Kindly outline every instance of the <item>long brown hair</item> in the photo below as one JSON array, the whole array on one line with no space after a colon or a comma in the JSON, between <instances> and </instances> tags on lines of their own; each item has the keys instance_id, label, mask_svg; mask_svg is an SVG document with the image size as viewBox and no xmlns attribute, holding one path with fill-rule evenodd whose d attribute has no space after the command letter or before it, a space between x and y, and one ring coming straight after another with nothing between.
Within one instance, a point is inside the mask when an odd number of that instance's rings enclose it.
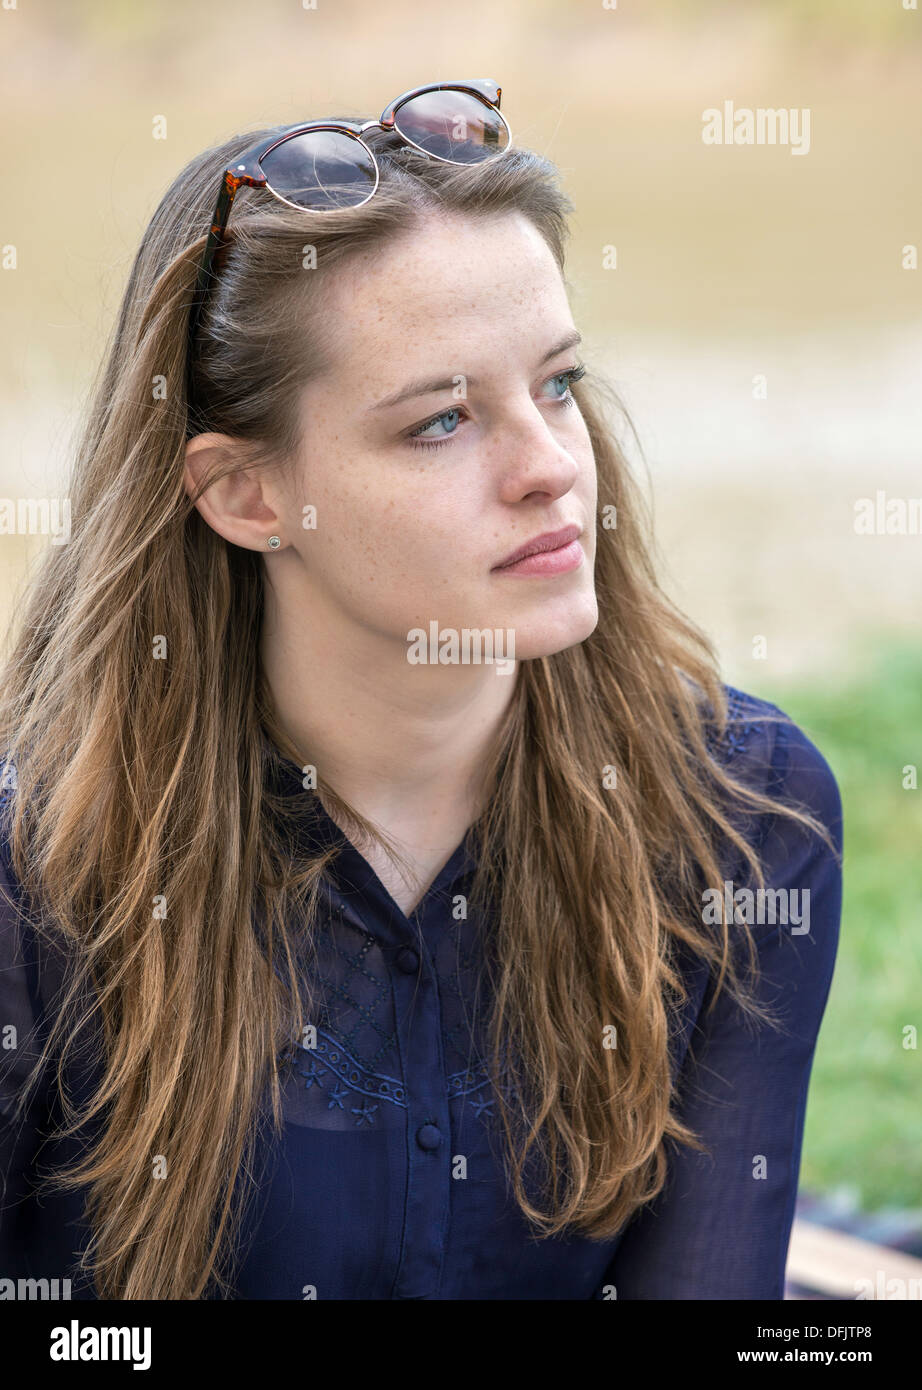
<instances>
[{"instance_id":1,"label":"long brown hair","mask_svg":"<svg viewBox=\"0 0 922 1390\"><path fill-rule=\"evenodd\" d=\"M569 204L549 163L523 148L471 168L442 164L376 136L382 185L365 207L311 215L292 210L262 191L241 190L199 330L189 401L186 378L186 321L220 172L264 131L240 135L193 158L160 201L141 242L73 462L70 544L49 548L31 585L0 687L0 744L17 780L8 805L11 865L39 914L35 925L65 949L74 968L44 1052L55 1053L69 1133L95 1119L100 1138L79 1164L54 1176L61 1187L84 1187L92 1237L82 1260L102 1298L193 1298L227 1288L262 1101L280 1127L279 1048L300 1035L308 1007L297 963L313 932L326 854L299 856L266 782L272 746L301 766L309 750L293 749L277 724L258 658L264 587L261 557L226 543L201 517L184 488L184 443L201 427L232 435L253 446L242 466L283 463L297 444L294 400L325 354L318 291L340 262L411 227L419 214L443 208L475 219L519 211L543 234L563 273ZM751 1021L766 1015L753 998L728 933L703 927L701 887L722 883L721 846L736 845L761 886L761 865L730 813L734 806L787 813L823 834L816 821L753 790L714 758L706 734L723 731L728 712L712 646L657 588L646 502L616 441L617 397L590 372L573 390L589 431L598 472L597 628L587 640L555 655L522 663L487 773L494 792L473 831L479 851L470 909L492 905L490 1053L499 1104L515 1198L539 1235L571 1228L607 1238L664 1185L667 1140L701 1145L674 1114L669 1063L670 1024L686 993L675 953L680 943L705 960ZM63 1098L63 1070L87 996L105 1049L101 1086L79 1113ZM364 835L376 830L320 779L320 795ZM541 1198L527 1190L522 1171L530 1153L543 1161ZM155 1157L165 1157L171 1181L151 1181ZM305 244L316 247L318 270L302 273ZM603 1046L603 1030L614 1023L619 1045ZM616 530L601 524L606 506L616 507ZM603 781L616 768L616 793Z\"/></svg>"}]
</instances>

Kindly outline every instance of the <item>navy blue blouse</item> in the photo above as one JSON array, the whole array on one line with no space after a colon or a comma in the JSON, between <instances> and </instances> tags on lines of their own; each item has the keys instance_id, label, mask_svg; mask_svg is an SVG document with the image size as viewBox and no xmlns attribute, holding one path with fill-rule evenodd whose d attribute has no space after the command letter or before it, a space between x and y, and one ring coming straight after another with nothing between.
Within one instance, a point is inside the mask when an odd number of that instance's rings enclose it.
<instances>
[{"instance_id":1,"label":"navy blue blouse","mask_svg":"<svg viewBox=\"0 0 922 1390\"><path fill-rule=\"evenodd\" d=\"M841 900L841 870L827 844L782 817L754 816L750 837L762 853L766 885L810 906L800 923L754 925L761 975L757 993L782 1015L785 1030L746 1028L725 992L705 1017L713 986L706 966L689 954L681 955L689 996L671 1056L681 1118L706 1142L708 1154L672 1146L667 1186L611 1239L535 1236L508 1191L480 1033L483 993L477 920L457 909L475 866L462 843L408 919L369 865L327 816L321 816L322 839L341 846L325 890L328 901L312 964L321 1001L315 1048L293 1047L284 1062L284 1134L265 1134L263 1179L243 1230L233 1297L247 1299L781 1299L797 1187L808 1082L837 949ZM77 1141L53 1142L44 1136L60 1115L50 1069L22 1121L10 1122L11 1107L46 1030L56 979L53 959L27 925L4 909L0 929L0 1279L71 1278L73 1298L94 1297L73 1266L87 1239L80 1193L35 1190L38 1175L74 1161ZM777 707L730 688L731 728L714 751L752 786L806 806L842 845L841 803L835 777L816 747L792 721L763 722ZM76 1099L90 1093L92 1061L68 1075ZM303 796L300 768L285 762L281 776L292 796ZM0 842L0 864L8 891L17 894L5 840ZM739 866L730 879L736 890L750 882ZM4 1043L10 1023L19 1031L17 1048Z\"/></svg>"}]
</instances>

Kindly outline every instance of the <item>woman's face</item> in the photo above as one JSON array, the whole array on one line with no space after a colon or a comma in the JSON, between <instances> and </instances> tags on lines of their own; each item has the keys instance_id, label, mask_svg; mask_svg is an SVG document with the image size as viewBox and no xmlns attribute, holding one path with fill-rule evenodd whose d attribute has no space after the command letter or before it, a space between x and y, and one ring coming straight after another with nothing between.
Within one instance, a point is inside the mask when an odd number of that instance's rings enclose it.
<instances>
[{"instance_id":1,"label":"woman's face","mask_svg":"<svg viewBox=\"0 0 922 1390\"><path fill-rule=\"evenodd\" d=\"M564 286L551 252L531 223L518 213L480 220L439 215L388 247L350 260L323 286L322 299L333 326L333 369L304 388L300 404L303 441L279 523L303 570L297 586L313 616L404 645L413 628L512 630L516 659L553 654L587 638L599 619L594 589L596 478L591 442L580 411L570 397L568 372L581 362ZM556 568L544 573L496 568L525 543L570 525L580 534L565 556L545 556ZM316 530L302 526L305 507L316 507Z\"/></svg>"}]
</instances>

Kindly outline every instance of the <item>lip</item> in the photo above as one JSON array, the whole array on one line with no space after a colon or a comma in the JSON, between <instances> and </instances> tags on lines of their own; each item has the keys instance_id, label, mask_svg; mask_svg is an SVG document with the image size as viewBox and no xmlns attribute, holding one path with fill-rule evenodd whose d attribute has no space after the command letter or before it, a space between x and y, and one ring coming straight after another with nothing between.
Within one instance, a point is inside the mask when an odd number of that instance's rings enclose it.
<instances>
[{"instance_id":1,"label":"lip","mask_svg":"<svg viewBox=\"0 0 922 1390\"><path fill-rule=\"evenodd\" d=\"M545 532L522 545L493 567L494 572L512 567L528 557L562 550L572 545L582 533L582 527L572 524L552 532Z\"/></svg>"}]
</instances>

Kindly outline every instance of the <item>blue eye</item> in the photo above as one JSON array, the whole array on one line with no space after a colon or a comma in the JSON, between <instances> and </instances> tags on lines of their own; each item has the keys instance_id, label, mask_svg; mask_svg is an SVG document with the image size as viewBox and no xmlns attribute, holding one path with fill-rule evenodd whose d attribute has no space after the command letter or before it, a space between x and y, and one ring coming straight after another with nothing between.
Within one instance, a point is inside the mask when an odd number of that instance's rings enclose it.
<instances>
[{"instance_id":1,"label":"blue eye","mask_svg":"<svg viewBox=\"0 0 922 1390\"><path fill-rule=\"evenodd\" d=\"M416 447L436 447L445 442L444 439L438 440L425 440L421 437L425 431L442 422L454 417L454 421L447 433L451 434L455 431L460 420L460 412L454 408L441 413L411 432L410 438L419 442Z\"/></svg>"},{"instance_id":2,"label":"blue eye","mask_svg":"<svg viewBox=\"0 0 922 1390\"><path fill-rule=\"evenodd\" d=\"M450 436L455 433L462 417L458 408L452 408L433 417L411 431L407 437L414 448L433 449L444 447L449 443ZM551 401L565 408L574 406L575 402L570 392L570 386L585 375L586 369L584 364L556 374L545 382L545 386L554 386L558 383L564 383L563 392L554 392ZM423 438L424 432L444 421L451 422L446 434L439 438Z\"/></svg>"},{"instance_id":3,"label":"blue eye","mask_svg":"<svg viewBox=\"0 0 922 1390\"><path fill-rule=\"evenodd\" d=\"M571 384L572 377L572 373L568 371L559 374L550 379L550 384L563 383L563 388L559 394L558 399L567 395Z\"/></svg>"}]
</instances>

